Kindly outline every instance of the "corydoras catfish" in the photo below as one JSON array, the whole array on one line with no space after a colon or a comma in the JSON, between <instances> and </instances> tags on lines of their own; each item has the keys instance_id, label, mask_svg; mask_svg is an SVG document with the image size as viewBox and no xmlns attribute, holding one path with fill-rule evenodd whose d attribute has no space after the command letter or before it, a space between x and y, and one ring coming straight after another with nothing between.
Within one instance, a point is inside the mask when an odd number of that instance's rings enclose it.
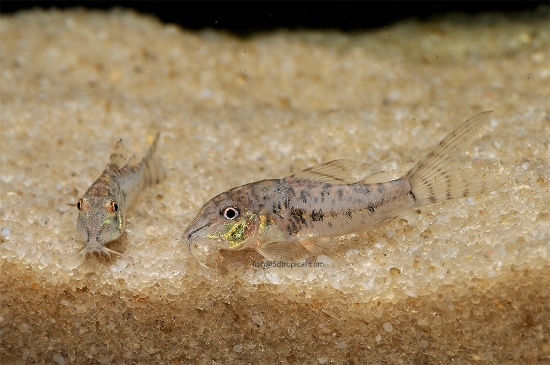
<instances>
[{"instance_id":1,"label":"corydoras catfish","mask_svg":"<svg viewBox=\"0 0 550 365\"><path fill-rule=\"evenodd\" d=\"M467 197L489 192L495 185L483 178L465 170L458 169L457 162L462 152L481 125L486 122L492 111L484 111L470 118L442 139L437 146L400 178L384 182L373 183L370 176L356 182L350 172L353 160L336 160L312 167L284 178L259 181L231 189L213 198L204 205L182 236L182 240L188 244L191 254L198 259L195 250L201 245L229 250L239 250L252 247L269 260L299 260L308 252L318 254L328 251L332 246L330 238L367 230L394 216L402 210L455 198Z\"/></svg>"},{"instance_id":2,"label":"corydoras catfish","mask_svg":"<svg viewBox=\"0 0 550 365\"><path fill-rule=\"evenodd\" d=\"M77 204L79 212L77 224L78 231L86 243L81 252L84 254L97 252L108 255L112 253L119 254L118 252L108 249L105 245L121 236L125 229L126 219L126 213L130 204L141 190L147 187L158 183L163 176L162 170L155 157L160 136L158 132L148 152L140 162L130 165L129 160L133 157L124 146L121 139L117 142L106 167L102 174L89 188Z\"/></svg>"}]
</instances>

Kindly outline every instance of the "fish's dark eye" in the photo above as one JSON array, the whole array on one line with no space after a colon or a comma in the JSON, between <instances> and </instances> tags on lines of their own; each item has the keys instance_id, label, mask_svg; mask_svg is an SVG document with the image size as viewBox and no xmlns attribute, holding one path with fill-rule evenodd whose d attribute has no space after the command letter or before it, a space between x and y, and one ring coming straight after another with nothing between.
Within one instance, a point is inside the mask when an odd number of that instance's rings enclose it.
<instances>
[{"instance_id":1,"label":"fish's dark eye","mask_svg":"<svg viewBox=\"0 0 550 365\"><path fill-rule=\"evenodd\" d=\"M234 207L230 206L231 207L227 207L221 211L221 214L225 219L232 220L238 217L240 213L238 209Z\"/></svg>"},{"instance_id":2,"label":"fish's dark eye","mask_svg":"<svg viewBox=\"0 0 550 365\"><path fill-rule=\"evenodd\" d=\"M116 202L112 201L111 204L112 210L115 212L119 211L118 210L118 204Z\"/></svg>"},{"instance_id":3,"label":"fish's dark eye","mask_svg":"<svg viewBox=\"0 0 550 365\"><path fill-rule=\"evenodd\" d=\"M81 199L77 202L76 206L79 211L82 210L82 199Z\"/></svg>"}]
</instances>

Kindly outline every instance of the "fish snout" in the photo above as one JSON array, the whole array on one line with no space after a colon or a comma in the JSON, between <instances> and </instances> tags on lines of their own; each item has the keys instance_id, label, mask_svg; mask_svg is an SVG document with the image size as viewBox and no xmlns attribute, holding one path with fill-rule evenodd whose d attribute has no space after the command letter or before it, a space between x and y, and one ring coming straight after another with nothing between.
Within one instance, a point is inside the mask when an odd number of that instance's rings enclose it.
<instances>
[{"instance_id":1,"label":"fish snout","mask_svg":"<svg viewBox=\"0 0 550 365\"><path fill-rule=\"evenodd\" d=\"M101 237L102 237L105 226L103 225L94 225L92 226L86 227L86 235L87 233L86 242L88 244L103 244Z\"/></svg>"},{"instance_id":2,"label":"fish snout","mask_svg":"<svg viewBox=\"0 0 550 365\"><path fill-rule=\"evenodd\" d=\"M86 241L87 245L104 245L118 238L122 234L123 230L120 230L116 222L106 221L104 217L98 216L89 216L85 219L79 220L78 229L82 238Z\"/></svg>"},{"instance_id":3,"label":"fish snout","mask_svg":"<svg viewBox=\"0 0 550 365\"><path fill-rule=\"evenodd\" d=\"M198 237L197 233L207 227L211 225L210 223L200 222L198 223L200 224L191 224L186 230L182 236L182 239L186 241L190 244L192 241Z\"/></svg>"},{"instance_id":4,"label":"fish snout","mask_svg":"<svg viewBox=\"0 0 550 365\"><path fill-rule=\"evenodd\" d=\"M183 242L187 244L190 253L192 257L196 259L200 266L206 269L210 270L213 269L206 265L206 259L212 247L209 243L200 239L205 235L200 233L203 230L212 224L208 223L201 222L201 224L191 224L186 230L183 234L181 238Z\"/></svg>"}]
</instances>

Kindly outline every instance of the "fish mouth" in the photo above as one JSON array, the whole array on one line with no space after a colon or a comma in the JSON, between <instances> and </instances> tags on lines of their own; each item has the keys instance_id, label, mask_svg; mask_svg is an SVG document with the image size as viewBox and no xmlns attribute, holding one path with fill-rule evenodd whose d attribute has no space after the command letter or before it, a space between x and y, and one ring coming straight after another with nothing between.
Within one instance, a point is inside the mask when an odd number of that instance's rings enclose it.
<instances>
[{"instance_id":1,"label":"fish mouth","mask_svg":"<svg viewBox=\"0 0 550 365\"><path fill-rule=\"evenodd\" d=\"M211 225L212 225L212 223L208 223L194 230L187 234L184 233L184 237L187 239L188 247L190 253L197 261L201 266L202 267L206 269L212 269L203 263L199 258L195 252L193 248L193 243L191 239L194 234L199 231Z\"/></svg>"},{"instance_id":2,"label":"fish mouth","mask_svg":"<svg viewBox=\"0 0 550 365\"><path fill-rule=\"evenodd\" d=\"M122 254L116 251L110 249L106 247L102 244L98 242L93 242L91 245L89 242L81 249L80 253L85 255L89 254L92 255L97 254L98 256L105 255L111 258L111 254L114 254L118 256L122 256Z\"/></svg>"},{"instance_id":3,"label":"fish mouth","mask_svg":"<svg viewBox=\"0 0 550 365\"><path fill-rule=\"evenodd\" d=\"M184 234L189 242L190 244L191 240L191 237L197 232L211 225L213 223L208 223L194 230L187 234L184 233Z\"/></svg>"}]
</instances>

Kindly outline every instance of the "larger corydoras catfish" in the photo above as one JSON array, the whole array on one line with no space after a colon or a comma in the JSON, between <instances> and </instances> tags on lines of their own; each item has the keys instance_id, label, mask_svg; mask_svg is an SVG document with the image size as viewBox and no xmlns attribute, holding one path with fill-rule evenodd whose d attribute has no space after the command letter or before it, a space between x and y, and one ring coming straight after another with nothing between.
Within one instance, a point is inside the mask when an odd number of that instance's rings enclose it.
<instances>
[{"instance_id":1,"label":"larger corydoras catfish","mask_svg":"<svg viewBox=\"0 0 550 365\"><path fill-rule=\"evenodd\" d=\"M128 152L120 139L116 144L105 169L101 175L89 188L77 204L79 212L77 226L79 233L86 243L82 251L84 254L97 252L109 255L116 252L105 247L105 245L121 236L125 229L126 213L130 204L141 190L159 182L162 176L162 170L154 157L160 137L158 132L148 152L140 162L132 165L128 163L132 156Z\"/></svg>"},{"instance_id":2,"label":"larger corydoras catfish","mask_svg":"<svg viewBox=\"0 0 550 365\"><path fill-rule=\"evenodd\" d=\"M196 257L194 250L199 245L213 246L224 249L237 250L252 247L268 259L298 260L308 251L317 254L327 250L328 237L336 237L369 229L407 208L440 202L449 199L486 193L490 190L485 180L470 173L459 170L456 165L463 149L479 128L488 118L492 111L484 111L469 119L446 136L440 143L401 178L381 183L370 183L370 177L357 181L351 175L349 168L353 162L349 160L337 160L309 168L285 178L259 181L235 188L216 196L205 204L181 238L187 242L191 253Z\"/></svg>"}]
</instances>

